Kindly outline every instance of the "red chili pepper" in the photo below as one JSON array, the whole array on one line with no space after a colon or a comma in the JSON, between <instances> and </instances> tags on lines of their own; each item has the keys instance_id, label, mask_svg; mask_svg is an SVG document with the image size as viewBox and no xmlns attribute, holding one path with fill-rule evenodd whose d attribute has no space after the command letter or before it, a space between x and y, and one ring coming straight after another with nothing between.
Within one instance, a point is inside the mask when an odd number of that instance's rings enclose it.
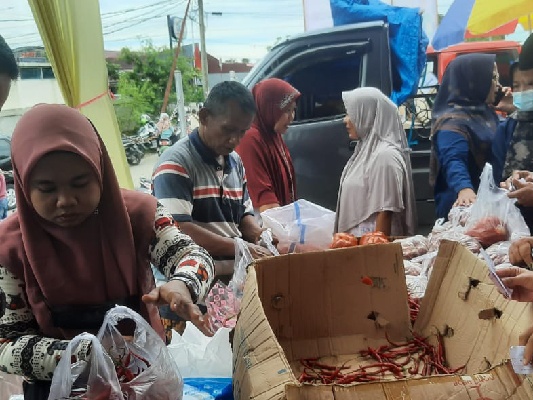
<instances>
[{"instance_id":1,"label":"red chili pepper","mask_svg":"<svg viewBox=\"0 0 533 400\"><path fill-rule=\"evenodd\" d=\"M370 277L366 276L363 276L361 279L361 283L368 286L373 286L373 281Z\"/></svg>"}]
</instances>

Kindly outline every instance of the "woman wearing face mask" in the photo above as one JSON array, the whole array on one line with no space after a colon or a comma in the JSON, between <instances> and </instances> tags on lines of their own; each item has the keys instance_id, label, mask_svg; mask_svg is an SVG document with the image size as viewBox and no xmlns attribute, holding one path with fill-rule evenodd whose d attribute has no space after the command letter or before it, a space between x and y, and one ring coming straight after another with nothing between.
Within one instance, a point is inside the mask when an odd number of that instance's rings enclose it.
<instances>
[{"instance_id":1,"label":"woman wearing face mask","mask_svg":"<svg viewBox=\"0 0 533 400\"><path fill-rule=\"evenodd\" d=\"M347 114L344 120L350 139L359 141L341 176L336 215L335 233L344 232L359 236L375 231L380 231L388 235L400 236L413 235L417 225L416 214L409 149L404 129L396 106L378 89L368 87L341 93Z\"/></svg>"},{"instance_id":2,"label":"woman wearing face mask","mask_svg":"<svg viewBox=\"0 0 533 400\"><path fill-rule=\"evenodd\" d=\"M469 54L458 57L448 65L432 111L432 124L431 133L432 149L430 167L430 181L434 186L436 213L438 218L447 218L449 212L453 206L468 206L475 202L476 194L480 181L480 176L486 162L490 160L492 143L499 123L498 117L491 106L494 102L499 79L494 55L484 54Z\"/></svg>"},{"instance_id":3,"label":"woman wearing face mask","mask_svg":"<svg viewBox=\"0 0 533 400\"><path fill-rule=\"evenodd\" d=\"M502 181L512 176L513 171L533 171L533 34L524 43L518 62L512 68L513 92L513 103L518 110L499 126L493 147L493 171L496 182Z\"/></svg>"}]
</instances>

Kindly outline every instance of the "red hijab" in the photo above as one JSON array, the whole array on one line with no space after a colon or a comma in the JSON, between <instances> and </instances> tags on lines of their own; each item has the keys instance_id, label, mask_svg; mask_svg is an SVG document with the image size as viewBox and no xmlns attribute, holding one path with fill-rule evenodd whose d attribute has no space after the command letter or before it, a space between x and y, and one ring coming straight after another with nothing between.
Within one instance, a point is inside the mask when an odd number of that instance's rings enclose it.
<instances>
[{"instance_id":1,"label":"red hijab","mask_svg":"<svg viewBox=\"0 0 533 400\"><path fill-rule=\"evenodd\" d=\"M280 134L276 133L274 129L276 123L289 108L300 96L300 92L288 83L280 79L271 78L262 81L255 85L252 91L255 100L257 111L252 126L241 141L237 150L243 161L247 174L250 196L255 207L277 202L281 205L286 205L296 200L296 194L295 173L291 157L287 147ZM261 153L259 161L251 154ZM271 197L270 192L275 192L276 198Z\"/></svg>"},{"instance_id":2,"label":"red hijab","mask_svg":"<svg viewBox=\"0 0 533 400\"><path fill-rule=\"evenodd\" d=\"M149 267L149 244L153 237L153 228L157 202L153 197L132 191L121 191L105 146L89 120L76 110L66 106L41 104L34 107L24 114L17 124L12 139L12 160L18 211L0 224L0 264L24 282L27 299L42 333L47 336L63 339L70 338L81 332L56 328L51 319L50 306L97 305L133 296L140 296L153 286L153 279ZM100 203L95 213L76 228L63 228L42 219L36 212L30 200L29 178L33 168L44 155L58 151L66 151L79 155L93 168L100 183L102 192ZM161 324L156 307L148 307L141 304L140 312L158 332L162 333Z\"/></svg>"}]
</instances>

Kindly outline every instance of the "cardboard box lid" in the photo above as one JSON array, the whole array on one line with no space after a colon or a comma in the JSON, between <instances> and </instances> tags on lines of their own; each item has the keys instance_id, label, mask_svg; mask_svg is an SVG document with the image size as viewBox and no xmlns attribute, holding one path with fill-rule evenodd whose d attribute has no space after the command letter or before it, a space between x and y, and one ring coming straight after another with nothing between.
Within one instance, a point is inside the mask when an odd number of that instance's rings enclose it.
<instances>
[{"instance_id":1,"label":"cardboard box lid","mask_svg":"<svg viewBox=\"0 0 533 400\"><path fill-rule=\"evenodd\" d=\"M369 345L373 339L383 339L386 331L391 339L403 339L410 335L410 325L406 286L401 247L397 244L367 246L302 254L294 254L261 260L255 264L258 292L267 319L289 361L307 358L346 354L352 354ZM364 283L361 278L372 279L373 286Z\"/></svg>"},{"instance_id":2,"label":"cardboard box lid","mask_svg":"<svg viewBox=\"0 0 533 400\"><path fill-rule=\"evenodd\" d=\"M533 309L530 303L522 303L506 300L497 290L488 275L488 268L483 260L479 259L457 242L442 241L415 327L416 331L426 336L436 333L437 329L445 335L444 342L449 363L453 366L467 365L467 373L477 373L498 364L509 357L510 346L518 344L518 335L533 324Z\"/></svg>"}]
</instances>

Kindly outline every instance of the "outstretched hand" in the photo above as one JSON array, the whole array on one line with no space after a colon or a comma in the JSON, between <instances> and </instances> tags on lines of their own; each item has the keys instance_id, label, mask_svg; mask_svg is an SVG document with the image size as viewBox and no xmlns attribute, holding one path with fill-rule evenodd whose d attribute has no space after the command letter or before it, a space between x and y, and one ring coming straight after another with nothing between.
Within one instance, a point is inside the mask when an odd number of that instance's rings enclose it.
<instances>
[{"instance_id":1,"label":"outstretched hand","mask_svg":"<svg viewBox=\"0 0 533 400\"><path fill-rule=\"evenodd\" d=\"M153 304L158 306L163 305L169 305L171 310L185 320L190 321L205 335L210 337L214 335L213 331L208 318L204 316L196 304L193 303L190 292L185 283L179 280L171 280L163 285L154 289L149 293L142 297L143 302L147 304Z\"/></svg>"}]
</instances>

